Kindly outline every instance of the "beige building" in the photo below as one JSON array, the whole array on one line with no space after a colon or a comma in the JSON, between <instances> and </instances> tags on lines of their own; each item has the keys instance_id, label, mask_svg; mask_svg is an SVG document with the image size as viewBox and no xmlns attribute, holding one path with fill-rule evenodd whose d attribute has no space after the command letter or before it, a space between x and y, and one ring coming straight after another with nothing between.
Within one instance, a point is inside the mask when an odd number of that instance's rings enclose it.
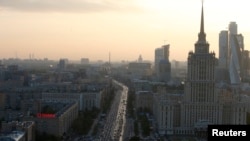
<instances>
[{"instance_id":1,"label":"beige building","mask_svg":"<svg viewBox=\"0 0 250 141\"><path fill-rule=\"evenodd\" d=\"M154 93L153 102L153 114L154 114L157 125L156 126L160 134L174 134L174 130L176 127L180 127L181 117L181 102L183 98L183 96L182 94L178 94L168 93L165 88L161 87L162 88L159 88L157 93L155 95Z\"/></svg>"},{"instance_id":2,"label":"beige building","mask_svg":"<svg viewBox=\"0 0 250 141\"><path fill-rule=\"evenodd\" d=\"M46 133L51 134L57 136L61 136L68 131L71 126L72 122L78 117L78 103L76 102L72 102L70 103L64 103L65 106L60 109L60 110L53 114L41 113L37 113L36 117L24 117L24 119L27 119L35 121L38 132L42 133ZM58 105L58 102L54 102L55 106Z\"/></svg>"},{"instance_id":3,"label":"beige building","mask_svg":"<svg viewBox=\"0 0 250 141\"><path fill-rule=\"evenodd\" d=\"M247 113L250 113L250 96L249 96L243 92L239 92L234 88L230 86L225 87L217 86L215 88L215 94L217 98L217 102L213 103L185 103L185 94L176 94L167 92L165 88L158 89L157 93L154 95L153 110L155 118L157 124L157 128L160 134L176 135L181 134L185 135L186 134L191 135L196 134L197 129L202 130L206 130L208 124L246 124Z\"/></svg>"}]
</instances>

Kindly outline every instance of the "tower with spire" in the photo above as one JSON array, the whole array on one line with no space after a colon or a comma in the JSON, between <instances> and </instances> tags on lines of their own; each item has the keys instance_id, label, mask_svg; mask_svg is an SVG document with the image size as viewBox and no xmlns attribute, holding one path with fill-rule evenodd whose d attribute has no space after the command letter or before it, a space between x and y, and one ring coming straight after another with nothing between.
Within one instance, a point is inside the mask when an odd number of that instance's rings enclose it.
<instances>
[{"instance_id":1,"label":"tower with spire","mask_svg":"<svg viewBox=\"0 0 250 141\"><path fill-rule=\"evenodd\" d=\"M188 59L188 69L186 85L186 101L195 102L213 102L216 100L214 95L215 75L215 68L216 62L215 53L211 52L210 54L209 49L209 44L206 40L206 35L204 31L204 19L203 10L203 6L202 4L201 19L200 28L200 32L198 35L198 40L195 44L195 52L189 52Z\"/></svg>"},{"instance_id":2,"label":"tower with spire","mask_svg":"<svg viewBox=\"0 0 250 141\"><path fill-rule=\"evenodd\" d=\"M188 68L187 79L185 83L185 93L184 97L183 106L184 111L181 116L187 118L183 118L181 122L183 127L192 131L195 127L203 122L217 124L221 121L217 117L221 118L219 110L218 99L215 92L215 70L216 62L215 53L209 51L209 44L206 40L206 35L204 29L204 20L203 3L202 5L201 14L200 31L198 35L198 40L195 44L195 52L189 52L188 59Z\"/></svg>"},{"instance_id":3,"label":"tower with spire","mask_svg":"<svg viewBox=\"0 0 250 141\"><path fill-rule=\"evenodd\" d=\"M204 31L204 17L203 6L202 4L201 18L200 29L200 33L198 35L198 40L195 44L195 53L200 54L209 53L209 45L206 40L206 35Z\"/></svg>"}]
</instances>

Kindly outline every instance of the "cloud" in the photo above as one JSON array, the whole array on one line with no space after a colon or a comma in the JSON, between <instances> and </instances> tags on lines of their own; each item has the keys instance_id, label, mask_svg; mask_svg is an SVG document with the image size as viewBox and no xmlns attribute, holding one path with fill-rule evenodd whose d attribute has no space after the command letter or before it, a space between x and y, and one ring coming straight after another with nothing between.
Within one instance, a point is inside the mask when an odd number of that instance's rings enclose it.
<instances>
[{"instance_id":1,"label":"cloud","mask_svg":"<svg viewBox=\"0 0 250 141\"><path fill-rule=\"evenodd\" d=\"M9 9L21 11L42 12L97 12L101 11L122 10L135 10L136 6L132 4L132 0L0 0L0 8L5 9Z\"/></svg>"}]
</instances>

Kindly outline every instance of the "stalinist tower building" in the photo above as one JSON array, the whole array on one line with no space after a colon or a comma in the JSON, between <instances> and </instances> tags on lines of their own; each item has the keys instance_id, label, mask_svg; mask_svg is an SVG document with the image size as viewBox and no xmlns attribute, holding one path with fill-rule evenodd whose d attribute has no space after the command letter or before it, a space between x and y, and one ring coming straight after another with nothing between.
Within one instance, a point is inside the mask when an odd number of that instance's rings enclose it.
<instances>
[{"instance_id":1,"label":"stalinist tower building","mask_svg":"<svg viewBox=\"0 0 250 141\"><path fill-rule=\"evenodd\" d=\"M195 52L189 52L188 59L188 70L186 83L185 88L185 94L182 107L183 113L182 111L182 116L185 117L181 122L182 126L193 131L193 127L197 126L204 123L204 122L216 124L220 123L220 119L221 115L217 97L215 91L215 68L216 62L215 53L209 52L209 44L206 40L206 35L204 31L204 22L203 7L202 5L201 19L200 28L200 32L198 35L198 40L195 44Z\"/></svg>"}]
</instances>

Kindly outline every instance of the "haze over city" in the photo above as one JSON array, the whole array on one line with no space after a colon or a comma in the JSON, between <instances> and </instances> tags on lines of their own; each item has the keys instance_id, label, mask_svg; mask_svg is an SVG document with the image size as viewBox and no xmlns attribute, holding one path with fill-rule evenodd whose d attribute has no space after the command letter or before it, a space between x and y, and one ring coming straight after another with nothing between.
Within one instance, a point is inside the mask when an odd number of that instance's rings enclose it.
<instances>
[{"instance_id":1,"label":"haze over city","mask_svg":"<svg viewBox=\"0 0 250 141\"><path fill-rule=\"evenodd\" d=\"M207 141L231 137L238 140L249 140L250 134L250 74L249 25L247 18L246 1L226 1L180 0L171 1L167 0L52 0L0 0L0 44L1 48L0 57L0 141L7 140L24 141L182 141Z\"/></svg>"},{"instance_id":2,"label":"haze over city","mask_svg":"<svg viewBox=\"0 0 250 141\"><path fill-rule=\"evenodd\" d=\"M131 60L136 60L141 54L144 60L154 60L154 50L164 44L170 44L170 60L174 59L186 62L189 50L193 50L199 32L200 8L201 3L197 0L113 0L17 0L0 0L0 43L1 49L0 58L18 58L22 59L29 58L30 53L39 59L47 58L55 60L62 58L66 58L74 60L79 60L84 57L93 60L108 60L110 51L112 61ZM244 35L245 50L249 50L250 38L250 22L247 18L249 12L247 0L204 0L205 16L205 29L210 47L210 51L214 51L218 58L218 43L219 31L227 29L228 25L231 21L235 21L238 26L238 32Z\"/></svg>"}]
</instances>

